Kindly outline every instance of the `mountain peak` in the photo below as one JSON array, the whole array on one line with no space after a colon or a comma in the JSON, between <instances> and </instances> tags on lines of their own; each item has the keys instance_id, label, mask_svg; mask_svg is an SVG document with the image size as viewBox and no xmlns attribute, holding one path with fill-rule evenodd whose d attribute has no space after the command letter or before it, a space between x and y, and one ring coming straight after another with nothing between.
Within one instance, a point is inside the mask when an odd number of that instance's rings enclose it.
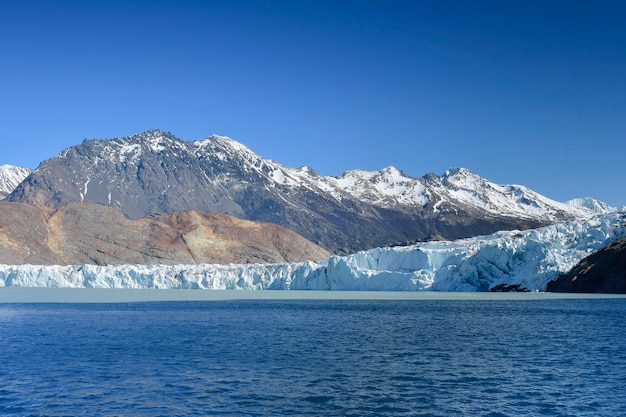
<instances>
[{"instance_id":1,"label":"mountain peak","mask_svg":"<svg viewBox=\"0 0 626 417\"><path fill-rule=\"evenodd\" d=\"M478 177L476 174L472 173L469 169L462 167L452 167L448 169L447 169L443 175L442 177L445 178L462 177L469 178L473 178Z\"/></svg>"},{"instance_id":2,"label":"mountain peak","mask_svg":"<svg viewBox=\"0 0 626 417\"><path fill-rule=\"evenodd\" d=\"M125 138L132 139L158 139L163 138L180 140L170 132L158 129L151 129L144 132L138 133L128 136Z\"/></svg>"},{"instance_id":3,"label":"mountain peak","mask_svg":"<svg viewBox=\"0 0 626 417\"><path fill-rule=\"evenodd\" d=\"M617 208L611 206L601 201L588 197L583 198L579 198L570 200L565 203L566 204L573 207L585 208L593 211L599 213L608 213L617 211Z\"/></svg>"},{"instance_id":4,"label":"mountain peak","mask_svg":"<svg viewBox=\"0 0 626 417\"><path fill-rule=\"evenodd\" d=\"M232 142L238 143L233 139L227 136L215 134L211 134L207 139L218 142L229 143L234 143Z\"/></svg>"},{"instance_id":5,"label":"mountain peak","mask_svg":"<svg viewBox=\"0 0 626 417\"><path fill-rule=\"evenodd\" d=\"M206 139L194 142L200 148L204 148L208 147L215 150L219 149L224 151L251 154L255 154L254 152L244 145L227 136L213 134Z\"/></svg>"},{"instance_id":6,"label":"mountain peak","mask_svg":"<svg viewBox=\"0 0 626 417\"><path fill-rule=\"evenodd\" d=\"M445 172L440 178L440 180L443 184L461 189L474 190L485 187L489 182L483 178L475 174L466 168L457 167L447 169Z\"/></svg>"},{"instance_id":7,"label":"mountain peak","mask_svg":"<svg viewBox=\"0 0 626 417\"><path fill-rule=\"evenodd\" d=\"M12 192L32 171L31 169L6 164L1 166L0 167L0 198L3 198Z\"/></svg>"},{"instance_id":8,"label":"mountain peak","mask_svg":"<svg viewBox=\"0 0 626 417\"><path fill-rule=\"evenodd\" d=\"M123 143L124 142L140 143L144 144L155 151L159 151L173 142L182 142L182 141L169 132L154 129L122 138Z\"/></svg>"},{"instance_id":9,"label":"mountain peak","mask_svg":"<svg viewBox=\"0 0 626 417\"><path fill-rule=\"evenodd\" d=\"M396 176L400 175L401 176L406 176L402 171L391 165L384 168L380 170L380 172L386 175Z\"/></svg>"}]
</instances>

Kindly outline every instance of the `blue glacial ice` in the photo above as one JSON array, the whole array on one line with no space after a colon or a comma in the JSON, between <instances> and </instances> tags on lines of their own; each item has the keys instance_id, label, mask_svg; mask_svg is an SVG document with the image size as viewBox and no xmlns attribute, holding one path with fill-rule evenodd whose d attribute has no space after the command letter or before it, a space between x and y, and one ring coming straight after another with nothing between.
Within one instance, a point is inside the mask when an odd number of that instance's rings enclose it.
<instances>
[{"instance_id":1,"label":"blue glacial ice","mask_svg":"<svg viewBox=\"0 0 626 417\"><path fill-rule=\"evenodd\" d=\"M56 266L21 265L0 265L0 286L33 287L106 288L220 289L243 290L333 290L396 291L485 291L497 284L519 284L533 291L544 291L548 282L569 269L585 256L618 238L626 236L626 211L597 216L585 221L568 222L531 230L499 232L491 235L452 241L433 241L402 247L378 248L341 257L335 256L321 262L273 264L185 265L112 265L108 266L86 265Z\"/></svg>"}]
</instances>

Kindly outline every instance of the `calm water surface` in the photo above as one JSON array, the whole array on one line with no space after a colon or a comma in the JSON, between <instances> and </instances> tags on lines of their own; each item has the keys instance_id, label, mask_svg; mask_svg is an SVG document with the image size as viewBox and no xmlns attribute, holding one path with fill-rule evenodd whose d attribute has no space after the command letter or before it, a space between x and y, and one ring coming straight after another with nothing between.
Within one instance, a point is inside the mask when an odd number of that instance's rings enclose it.
<instances>
[{"instance_id":1,"label":"calm water surface","mask_svg":"<svg viewBox=\"0 0 626 417\"><path fill-rule=\"evenodd\" d=\"M626 414L626 300L592 300L478 301L429 301L271 300L86 304L5 304L0 306L0 415L9 416L360 416L536 415L615 416Z\"/></svg>"}]
</instances>

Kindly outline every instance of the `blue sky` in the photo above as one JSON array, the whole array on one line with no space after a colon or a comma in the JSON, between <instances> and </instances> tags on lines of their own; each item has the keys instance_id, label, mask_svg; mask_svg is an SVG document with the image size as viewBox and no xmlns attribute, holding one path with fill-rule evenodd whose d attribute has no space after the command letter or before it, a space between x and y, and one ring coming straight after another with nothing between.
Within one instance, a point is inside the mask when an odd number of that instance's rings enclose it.
<instances>
[{"instance_id":1,"label":"blue sky","mask_svg":"<svg viewBox=\"0 0 626 417\"><path fill-rule=\"evenodd\" d=\"M260 1L30 1L0 2L0 136L2 143L0 162L35 168L38 163L85 139L121 137L155 128L169 131L183 140L203 139L213 133L232 137L263 156L291 167L307 165L328 176L354 168L377 170L392 165L414 176L443 172L450 167L465 167L494 182L521 184L559 201L588 195L618 206L625 205L626 107L626 7L617 1L458 1Z\"/></svg>"}]
</instances>

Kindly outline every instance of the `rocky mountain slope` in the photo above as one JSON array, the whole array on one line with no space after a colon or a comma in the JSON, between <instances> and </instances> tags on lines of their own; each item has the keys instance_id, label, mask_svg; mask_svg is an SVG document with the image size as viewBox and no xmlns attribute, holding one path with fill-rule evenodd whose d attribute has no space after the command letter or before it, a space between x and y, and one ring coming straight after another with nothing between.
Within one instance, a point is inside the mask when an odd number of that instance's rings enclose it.
<instances>
[{"instance_id":1,"label":"rocky mountain slope","mask_svg":"<svg viewBox=\"0 0 626 417\"><path fill-rule=\"evenodd\" d=\"M348 171L336 177L322 176L309 167L288 168L276 162L264 159L243 145L228 138L214 135L204 140L185 142L166 132L154 130L124 138L104 140L87 140L44 162L7 197L8 201L43 205L53 209L75 202L88 202L117 207L129 218L136 219L150 214L192 210L219 212L242 218L280 224L335 253L343 254L376 247L403 244L430 239L452 239L488 234L499 230L526 229L568 220L585 218L610 208L588 201L571 204L557 203L522 186L494 184L462 168L449 170L441 176L430 174L415 179L390 166L378 172Z\"/></svg>"},{"instance_id":2,"label":"rocky mountain slope","mask_svg":"<svg viewBox=\"0 0 626 417\"><path fill-rule=\"evenodd\" d=\"M157 214L134 220L126 218L118 208L85 203L73 203L58 209L52 209L41 206L0 201L0 264L16 265L20 264L57 265L95 264L100 265L123 264L143 264L260 263L293 262L308 260L319 260L330 256L328 252L289 230L273 224L243 220L227 215L194 211L177 212L170 214Z\"/></svg>"},{"instance_id":3,"label":"rocky mountain slope","mask_svg":"<svg viewBox=\"0 0 626 417\"><path fill-rule=\"evenodd\" d=\"M593 253L582 260L569 271L561 275L555 280L548 283L546 291L555 292L580 293L615 293L626 294L626 238L621 238Z\"/></svg>"},{"instance_id":4,"label":"rocky mountain slope","mask_svg":"<svg viewBox=\"0 0 626 417\"><path fill-rule=\"evenodd\" d=\"M4 198L14 190L32 171L32 170L28 168L18 167L10 165L2 165L0 168L0 199Z\"/></svg>"}]
</instances>

